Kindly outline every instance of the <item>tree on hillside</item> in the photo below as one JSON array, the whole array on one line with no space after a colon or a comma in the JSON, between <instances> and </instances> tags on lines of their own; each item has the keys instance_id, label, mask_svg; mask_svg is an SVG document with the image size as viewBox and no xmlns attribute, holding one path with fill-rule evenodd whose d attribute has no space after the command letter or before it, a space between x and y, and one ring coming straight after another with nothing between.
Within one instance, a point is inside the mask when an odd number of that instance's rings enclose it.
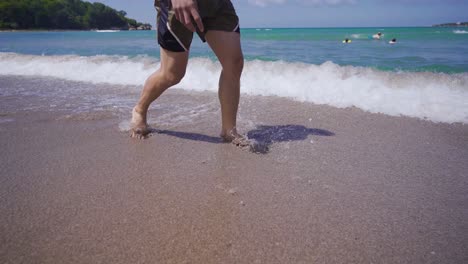
<instances>
[{"instance_id":1,"label":"tree on hillside","mask_svg":"<svg viewBox=\"0 0 468 264\"><path fill-rule=\"evenodd\" d=\"M5 29L89 29L128 28L129 26L142 25L135 20L126 18L127 13L124 11L118 11L101 3L92 3L79 0L1 0L0 5L0 28Z\"/></svg>"}]
</instances>

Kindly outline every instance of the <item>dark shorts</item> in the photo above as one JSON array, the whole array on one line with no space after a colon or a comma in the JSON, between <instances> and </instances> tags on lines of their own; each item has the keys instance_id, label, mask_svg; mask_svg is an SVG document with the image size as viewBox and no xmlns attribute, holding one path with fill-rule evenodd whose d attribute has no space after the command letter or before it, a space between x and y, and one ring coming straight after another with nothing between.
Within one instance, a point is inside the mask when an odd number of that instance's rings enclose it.
<instances>
[{"instance_id":1,"label":"dark shorts","mask_svg":"<svg viewBox=\"0 0 468 264\"><path fill-rule=\"evenodd\" d=\"M157 19L157 24L158 42L161 47L167 50L175 52L183 52L189 50L193 37L193 33L184 26L181 22L176 19L175 14L172 8L170 0L155 0L155 6L158 12ZM200 15L202 19L205 31L200 33L197 29L197 34L199 35L203 42L205 42L204 33L210 30L216 30L240 33L239 20L234 8L230 0L197 0Z\"/></svg>"}]
</instances>

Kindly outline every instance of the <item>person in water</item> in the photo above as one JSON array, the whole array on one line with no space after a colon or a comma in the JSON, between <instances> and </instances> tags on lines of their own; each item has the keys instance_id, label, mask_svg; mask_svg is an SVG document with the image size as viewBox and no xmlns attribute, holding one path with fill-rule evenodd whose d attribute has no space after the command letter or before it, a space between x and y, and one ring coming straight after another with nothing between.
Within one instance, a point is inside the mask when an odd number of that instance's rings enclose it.
<instances>
[{"instance_id":1,"label":"person in water","mask_svg":"<svg viewBox=\"0 0 468 264\"><path fill-rule=\"evenodd\" d=\"M158 42L160 46L160 68L150 75L146 81L139 100L132 111L131 130L131 136L137 138L145 138L151 131L147 121L147 115L150 104L154 101L167 89L179 83L185 74L189 56L189 51L194 31L198 34L203 42L207 42L219 60L222 67L219 83L219 97L221 108L221 119L222 123L220 135L224 141L231 142L237 145L244 146L250 144L247 138L239 134L236 128L236 121L240 95L240 81L244 60L240 40L239 19L230 0L155 0L154 4L157 11L157 26Z\"/></svg>"},{"instance_id":2,"label":"person in water","mask_svg":"<svg viewBox=\"0 0 468 264\"><path fill-rule=\"evenodd\" d=\"M347 43L346 44L353 42L349 39L347 37L344 41L343 39L343 43Z\"/></svg>"},{"instance_id":3,"label":"person in water","mask_svg":"<svg viewBox=\"0 0 468 264\"><path fill-rule=\"evenodd\" d=\"M389 44L395 44L397 42L396 38L393 38L390 42L389 40Z\"/></svg>"},{"instance_id":4,"label":"person in water","mask_svg":"<svg viewBox=\"0 0 468 264\"><path fill-rule=\"evenodd\" d=\"M373 35L373 39L375 39L380 40L382 36L382 34L383 33L379 32L378 33Z\"/></svg>"}]
</instances>

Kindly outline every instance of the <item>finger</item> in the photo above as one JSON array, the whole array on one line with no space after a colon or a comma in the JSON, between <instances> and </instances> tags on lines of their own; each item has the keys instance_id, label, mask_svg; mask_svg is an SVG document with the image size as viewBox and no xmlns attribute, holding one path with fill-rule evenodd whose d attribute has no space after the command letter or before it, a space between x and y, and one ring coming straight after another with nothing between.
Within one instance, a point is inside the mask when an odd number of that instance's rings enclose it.
<instances>
[{"instance_id":1,"label":"finger","mask_svg":"<svg viewBox=\"0 0 468 264\"><path fill-rule=\"evenodd\" d=\"M195 29L193 23L192 25L191 16L185 9L182 13L183 13L183 17L181 21L185 26L185 27L189 29L190 31L195 32Z\"/></svg>"},{"instance_id":2,"label":"finger","mask_svg":"<svg viewBox=\"0 0 468 264\"><path fill-rule=\"evenodd\" d=\"M185 14L183 9L181 8L174 8L174 11L176 19L187 27L185 24L185 18L184 14Z\"/></svg>"},{"instance_id":3,"label":"finger","mask_svg":"<svg viewBox=\"0 0 468 264\"><path fill-rule=\"evenodd\" d=\"M196 8L192 8L191 10L191 14L198 28L201 32L204 32L204 26L202 22L202 20Z\"/></svg>"},{"instance_id":4,"label":"finger","mask_svg":"<svg viewBox=\"0 0 468 264\"><path fill-rule=\"evenodd\" d=\"M182 17L181 13L179 9L174 9L174 12L177 20L182 21Z\"/></svg>"}]
</instances>

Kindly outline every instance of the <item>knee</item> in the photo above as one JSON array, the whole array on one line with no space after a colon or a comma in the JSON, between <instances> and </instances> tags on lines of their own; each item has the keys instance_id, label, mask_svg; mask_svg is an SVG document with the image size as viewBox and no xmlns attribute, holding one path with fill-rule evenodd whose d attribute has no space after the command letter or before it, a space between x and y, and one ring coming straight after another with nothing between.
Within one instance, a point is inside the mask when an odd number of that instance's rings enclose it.
<instances>
[{"instance_id":1,"label":"knee","mask_svg":"<svg viewBox=\"0 0 468 264\"><path fill-rule=\"evenodd\" d=\"M177 84L181 81L185 74L185 71L167 71L163 72L163 78L165 83L167 87L173 86Z\"/></svg>"},{"instance_id":2,"label":"knee","mask_svg":"<svg viewBox=\"0 0 468 264\"><path fill-rule=\"evenodd\" d=\"M226 63L223 66L223 72L230 74L234 75L232 76L240 77L241 74L243 70L244 64L244 59L242 55L240 55L234 57Z\"/></svg>"}]
</instances>

